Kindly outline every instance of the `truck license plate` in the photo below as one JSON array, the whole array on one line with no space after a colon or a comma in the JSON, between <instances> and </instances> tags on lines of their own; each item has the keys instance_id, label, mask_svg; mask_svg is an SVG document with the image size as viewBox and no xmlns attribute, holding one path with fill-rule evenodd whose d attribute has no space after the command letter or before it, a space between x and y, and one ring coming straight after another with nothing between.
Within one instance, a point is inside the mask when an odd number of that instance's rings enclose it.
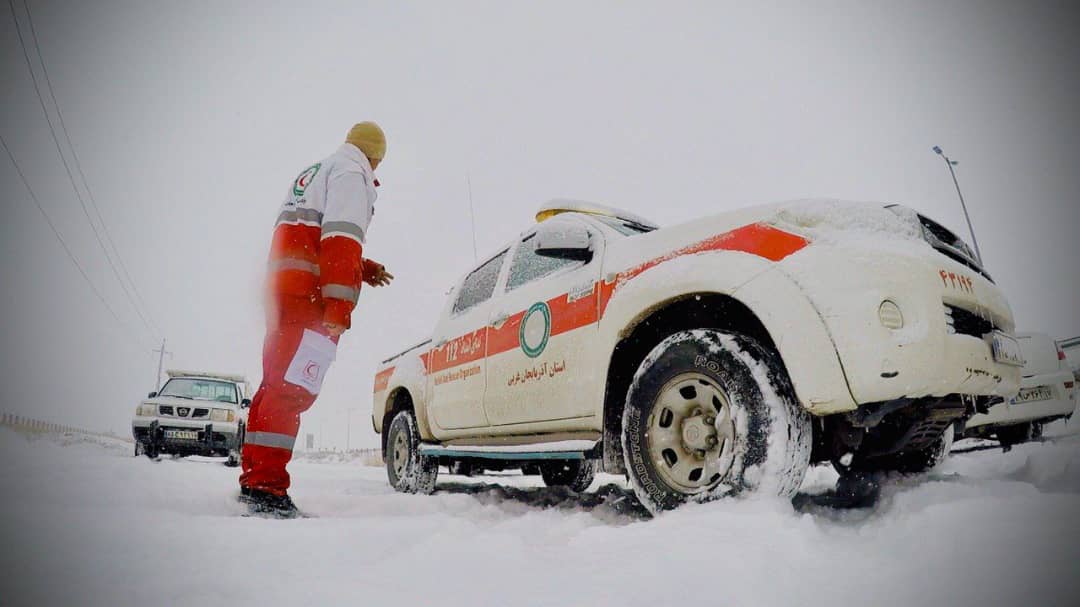
<instances>
[{"instance_id":1,"label":"truck license plate","mask_svg":"<svg viewBox=\"0 0 1080 607\"><path fill-rule=\"evenodd\" d=\"M198 440L198 431L180 430L165 430L164 435L166 439L181 440Z\"/></svg>"},{"instance_id":2,"label":"truck license plate","mask_svg":"<svg viewBox=\"0 0 1080 607\"><path fill-rule=\"evenodd\" d=\"M996 362L1009 365L1022 367L1027 363L1021 351L1018 340L1009 335L999 331L994 331L991 335L991 342L993 357Z\"/></svg>"},{"instance_id":3,"label":"truck license plate","mask_svg":"<svg viewBox=\"0 0 1080 607\"><path fill-rule=\"evenodd\" d=\"M1017 395L1012 401L1015 404L1021 404L1033 402L1049 400L1053 398L1053 394L1051 386L1045 385L1034 387L1021 389Z\"/></svg>"}]
</instances>

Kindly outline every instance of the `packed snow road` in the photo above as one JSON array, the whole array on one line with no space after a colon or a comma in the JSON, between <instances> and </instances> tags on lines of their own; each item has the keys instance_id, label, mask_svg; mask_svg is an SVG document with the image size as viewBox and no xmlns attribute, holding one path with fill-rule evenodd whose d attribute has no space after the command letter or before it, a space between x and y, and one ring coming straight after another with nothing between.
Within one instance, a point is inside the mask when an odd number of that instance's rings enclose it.
<instances>
[{"instance_id":1,"label":"packed snow road","mask_svg":"<svg viewBox=\"0 0 1080 607\"><path fill-rule=\"evenodd\" d=\"M586 496L573 496L519 476L468 478L442 476L436 496L397 495L388 487L383 469L344 463L293 463L293 496L315 518L287 521L246 518L235 500L237 472L213 460L150 460L131 457L129 444L67 437L28 437L0 428L2 604L176 605L651 605L1076 605L1080 599L1080 439L1077 424L1047 428L1052 441L1021 446L1008 453L993 449L955 455L929 478L894 479L872 511L796 510L784 501L733 501L691 506L645 521L619 478L601 476ZM823 492L836 480L830 469L813 468L802 491Z\"/></svg>"}]
</instances>

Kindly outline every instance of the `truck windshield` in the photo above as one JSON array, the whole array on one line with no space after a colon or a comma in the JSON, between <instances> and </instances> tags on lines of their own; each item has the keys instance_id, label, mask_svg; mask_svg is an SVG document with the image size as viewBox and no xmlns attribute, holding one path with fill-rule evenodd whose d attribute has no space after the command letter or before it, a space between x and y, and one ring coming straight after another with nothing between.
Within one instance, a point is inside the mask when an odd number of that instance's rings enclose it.
<instances>
[{"instance_id":1,"label":"truck windshield","mask_svg":"<svg viewBox=\"0 0 1080 607\"><path fill-rule=\"evenodd\" d=\"M613 217L597 217L602 222L611 227L624 236L632 236L653 231L654 228L626 220Z\"/></svg>"},{"instance_id":2,"label":"truck windshield","mask_svg":"<svg viewBox=\"0 0 1080 607\"><path fill-rule=\"evenodd\" d=\"M235 386L229 382L190 378L173 378L168 381L158 395L197 400L205 400L237 404L237 391Z\"/></svg>"}]
</instances>

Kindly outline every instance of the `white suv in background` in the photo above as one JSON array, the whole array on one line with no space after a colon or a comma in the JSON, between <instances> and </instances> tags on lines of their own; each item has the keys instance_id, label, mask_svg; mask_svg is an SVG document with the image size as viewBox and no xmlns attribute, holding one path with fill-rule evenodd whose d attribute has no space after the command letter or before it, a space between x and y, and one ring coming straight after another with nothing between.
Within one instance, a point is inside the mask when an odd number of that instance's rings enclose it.
<instances>
[{"instance_id":1,"label":"white suv in background","mask_svg":"<svg viewBox=\"0 0 1080 607\"><path fill-rule=\"evenodd\" d=\"M248 384L243 376L169 370L168 374L170 378L159 392L151 392L146 400L138 405L132 425L136 456L143 455L154 458L161 454L217 456L228 457L226 465L235 466L239 464L247 417L247 408L250 404Z\"/></svg>"},{"instance_id":2,"label":"white suv in background","mask_svg":"<svg viewBox=\"0 0 1080 607\"><path fill-rule=\"evenodd\" d=\"M1006 447L1040 437L1042 425L1059 419L1071 417L1076 406L1076 393L1075 378L1061 346L1046 334L1029 332L1017 334L1026 362L1022 370L1021 386L1018 395L989 409L989 413L977 415L967 422L961 435L966 438L986 438L995 437Z\"/></svg>"}]
</instances>

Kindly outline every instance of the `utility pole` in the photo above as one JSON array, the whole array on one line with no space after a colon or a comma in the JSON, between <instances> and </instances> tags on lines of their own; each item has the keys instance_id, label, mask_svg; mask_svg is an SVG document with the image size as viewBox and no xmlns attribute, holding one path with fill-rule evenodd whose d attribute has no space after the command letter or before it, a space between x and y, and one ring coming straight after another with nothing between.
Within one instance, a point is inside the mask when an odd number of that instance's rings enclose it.
<instances>
[{"instance_id":1,"label":"utility pole","mask_svg":"<svg viewBox=\"0 0 1080 607\"><path fill-rule=\"evenodd\" d=\"M953 160L943 153L942 148L936 145L931 149L944 159L954 182L972 240L976 255L977 261L981 267L983 264L979 247L959 184L953 167L957 165L958 161Z\"/></svg>"},{"instance_id":2,"label":"utility pole","mask_svg":"<svg viewBox=\"0 0 1080 607\"><path fill-rule=\"evenodd\" d=\"M159 354L159 361L157 369L156 382L156 386L155 391L160 391L161 385L161 376L163 363L163 359L166 354L172 357L172 352L166 351L165 344L165 340L164 337L160 348L152 351Z\"/></svg>"}]
</instances>

